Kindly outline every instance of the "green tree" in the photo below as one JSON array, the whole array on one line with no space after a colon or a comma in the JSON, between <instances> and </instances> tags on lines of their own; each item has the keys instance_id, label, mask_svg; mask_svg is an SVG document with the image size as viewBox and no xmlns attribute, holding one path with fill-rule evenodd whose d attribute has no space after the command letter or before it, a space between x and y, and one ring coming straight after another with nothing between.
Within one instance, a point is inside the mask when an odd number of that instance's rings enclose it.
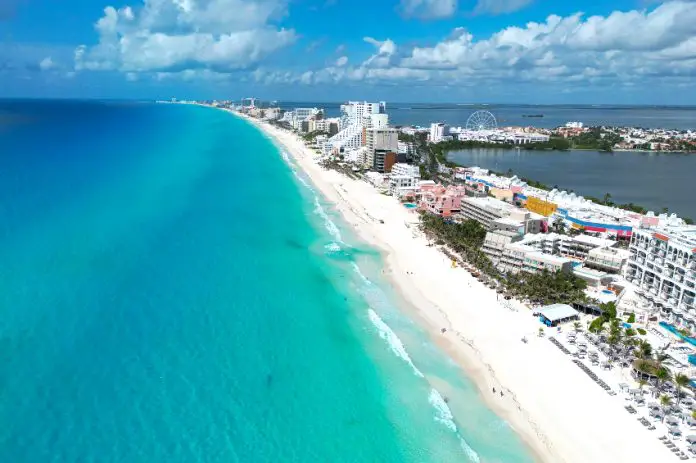
<instances>
[{"instance_id":1,"label":"green tree","mask_svg":"<svg viewBox=\"0 0 696 463\"><path fill-rule=\"evenodd\" d=\"M648 359L652 357L652 352L653 352L651 344L647 341L642 339L639 341L638 348L638 352L637 354L638 358L643 359Z\"/></svg>"},{"instance_id":2,"label":"green tree","mask_svg":"<svg viewBox=\"0 0 696 463\"><path fill-rule=\"evenodd\" d=\"M664 394L662 395L661 395L659 400L661 405L666 408L667 407L671 404L671 399L668 395Z\"/></svg>"},{"instance_id":3,"label":"green tree","mask_svg":"<svg viewBox=\"0 0 696 463\"><path fill-rule=\"evenodd\" d=\"M657 384L658 390L662 390L662 386L663 386L665 382L669 380L671 376L669 371L666 367L659 366L655 372L655 376L657 380Z\"/></svg>"},{"instance_id":4,"label":"green tree","mask_svg":"<svg viewBox=\"0 0 696 463\"><path fill-rule=\"evenodd\" d=\"M674 382L676 385L678 393L677 398L679 404L681 397L681 390L686 387L690 384L690 380L689 377L681 373L679 373L674 376Z\"/></svg>"}]
</instances>

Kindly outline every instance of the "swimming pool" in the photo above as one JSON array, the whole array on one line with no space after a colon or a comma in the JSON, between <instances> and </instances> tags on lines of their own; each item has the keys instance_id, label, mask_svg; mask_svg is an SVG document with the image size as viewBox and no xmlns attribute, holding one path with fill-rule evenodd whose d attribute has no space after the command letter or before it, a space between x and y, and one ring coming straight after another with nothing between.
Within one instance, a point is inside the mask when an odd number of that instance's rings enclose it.
<instances>
[{"instance_id":1,"label":"swimming pool","mask_svg":"<svg viewBox=\"0 0 696 463\"><path fill-rule=\"evenodd\" d=\"M408 209L413 209L418 207L417 204L411 203L406 203L402 204Z\"/></svg>"},{"instance_id":2,"label":"swimming pool","mask_svg":"<svg viewBox=\"0 0 696 463\"><path fill-rule=\"evenodd\" d=\"M667 323L663 321L659 322L659 324L662 327L666 329L680 338L692 345L696 346L696 338L684 336L683 334L679 332L677 328L673 325Z\"/></svg>"}]
</instances>

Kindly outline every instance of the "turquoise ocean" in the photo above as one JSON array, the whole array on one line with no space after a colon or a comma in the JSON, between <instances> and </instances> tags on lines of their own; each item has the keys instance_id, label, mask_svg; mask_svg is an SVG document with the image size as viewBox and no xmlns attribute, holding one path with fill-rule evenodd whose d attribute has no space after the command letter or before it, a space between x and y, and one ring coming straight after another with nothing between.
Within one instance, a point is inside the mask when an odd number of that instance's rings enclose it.
<instances>
[{"instance_id":1,"label":"turquoise ocean","mask_svg":"<svg viewBox=\"0 0 696 463\"><path fill-rule=\"evenodd\" d=\"M222 111L192 106L116 102L0 101L0 463L84 462L187 463L208 462L532 462L531 455L509 426L483 404L472 382L403 311L403 302L381 277L381 255L358 239L279 147L248 123Z\"/></svg>"}]
</instances>

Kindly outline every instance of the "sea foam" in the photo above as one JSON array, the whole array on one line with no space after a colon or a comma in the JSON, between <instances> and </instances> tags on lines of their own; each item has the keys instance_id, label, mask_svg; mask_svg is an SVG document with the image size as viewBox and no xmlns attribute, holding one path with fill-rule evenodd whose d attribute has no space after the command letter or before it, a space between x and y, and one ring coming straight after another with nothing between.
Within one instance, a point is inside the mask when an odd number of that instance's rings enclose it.
<instances>
[{"instance_id":1,"label":"sea foam","mask_svg":"<svg viewBox=\"0 0 696 463\"><path fill-rule=\"evenodd\" d=\"M444 399L438 391L433 388L429 395L429 402L436 410L436 420L446 426L448 429L457 434L462 448L471 462L476 463L480 463L480 458L478 454L465 440L458 431L452 412Z\"/></svg>"},{"instance_id":2,"label":"sea foam","mask_svg":"<svg viewBox=\"0 0 696 463\"><path fill-rule=\"evenodd\" d=\"M423 373L414 365L401 340L371 307L368 311L369 318L378 331L380 337L386 341L390 347L393 353L410 365L416 375L420 377L424 377Z\"/></svg>"}]
</instances>

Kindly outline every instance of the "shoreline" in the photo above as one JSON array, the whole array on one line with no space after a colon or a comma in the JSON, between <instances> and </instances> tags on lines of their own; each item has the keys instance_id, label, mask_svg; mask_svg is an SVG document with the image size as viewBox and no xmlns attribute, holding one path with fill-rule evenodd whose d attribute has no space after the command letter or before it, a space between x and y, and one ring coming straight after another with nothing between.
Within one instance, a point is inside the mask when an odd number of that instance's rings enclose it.
<instances>
[{"instance_id":1,"label":"shoreline","mask_svg":"<svg viewBox=\"0 0 696 463\"><path fill-rule=\"evenodd\" d=\"M415 228L417 217L392 198L380 194L364 182L347 178L335 171L325 170L314 162L315 155L296 135L232 111L226 110L254 125L290 155L324 197L334 204L344 218L364 241L381 251L385 264L388 282L408 304L407 315L420 320L435 343L442 347L476 386L485 404L510 425L530 450L537 461L549 462L624 461L667 461L668 451L624 410L618 398L611 398L547 340L535 336L539 323L519 303L514 311L498 303L495 292L484 286L462 268L452 269L449 259L436 248L428 246L426 240ZM503 398L492 392L493 387L506 393ZM521 344L521 336L529 337L529 344Z\"/></svg>"}]
</instances>

